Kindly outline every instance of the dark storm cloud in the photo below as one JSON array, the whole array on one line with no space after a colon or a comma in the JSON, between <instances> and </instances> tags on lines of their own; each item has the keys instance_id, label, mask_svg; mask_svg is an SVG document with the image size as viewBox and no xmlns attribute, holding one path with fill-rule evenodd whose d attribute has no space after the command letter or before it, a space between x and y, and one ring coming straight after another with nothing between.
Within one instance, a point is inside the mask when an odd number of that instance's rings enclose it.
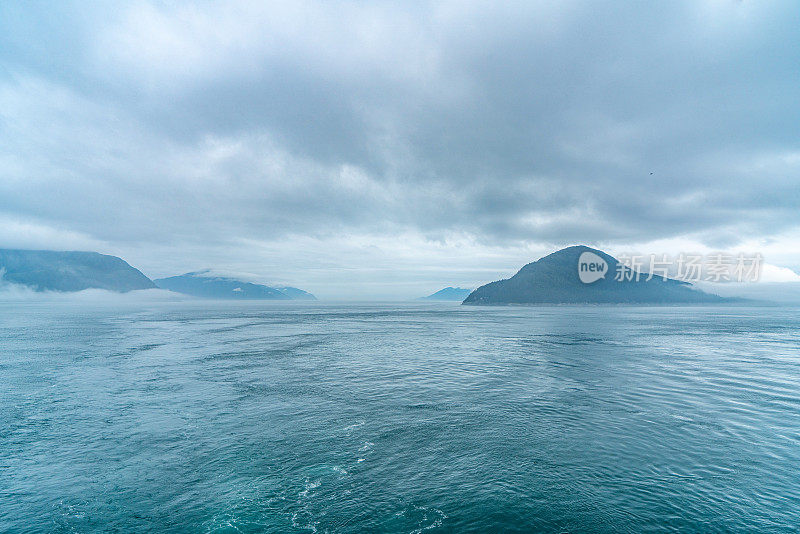
<instances>
[{"instance_id":1,"label":"dark storm cloud","mask_svg":"<svg viewBox=\"0 0 800 534\"><path fill-rule=\"evenodd\" d=\"M172 3L7 4L0 8L0 138L0 212L7 218L53 229L55 241L69 231L108 243L204 243L224 248L233 238L271 241L289 235L396 235L412 231L433 240L453 232L486 244L644 241L687 236L711 245L794 230L800 223L800 170L799 107L800 13L790 2L763 4L721 1L638 4L571 2L509 6L492 3L236 3L178 5Z\"/></svg>"}]
</instances>

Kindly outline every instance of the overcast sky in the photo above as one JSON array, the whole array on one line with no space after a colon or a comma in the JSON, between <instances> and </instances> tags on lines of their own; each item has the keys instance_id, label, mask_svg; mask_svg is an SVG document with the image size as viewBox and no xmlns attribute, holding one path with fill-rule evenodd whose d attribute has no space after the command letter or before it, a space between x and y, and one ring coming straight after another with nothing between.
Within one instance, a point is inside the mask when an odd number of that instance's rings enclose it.
<instances>
[{"instance_id":1,"label":"overcast sky","mask_svg":"<svg viewBox=\"0 0 800 534\"><path fill-rule=\"evenodd\" d=\"M249 273L269 282L293 284L328 298L397 298L429 293L446 285L471 287L512 274L522 265L562 246L584 243L615 253L632 250L654 253L715 250L761 252L770 264L800 271L800 10L794 1L580 2L305 2L264 2L0 3L0 247L92 250L121 256L153 278L207 268Z\"/></svg>"}]
</instances>

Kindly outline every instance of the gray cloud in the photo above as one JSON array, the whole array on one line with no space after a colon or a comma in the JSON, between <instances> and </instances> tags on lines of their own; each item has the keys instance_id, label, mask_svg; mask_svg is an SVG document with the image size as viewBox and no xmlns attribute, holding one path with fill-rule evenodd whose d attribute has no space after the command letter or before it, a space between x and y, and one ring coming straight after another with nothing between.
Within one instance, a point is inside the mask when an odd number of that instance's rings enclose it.
<instances>
[{"instance_id":1,"label":"gray cloud","mask_svg":"<svg viewBox=\"0 0 800 534\"><path fill-rule=\"evenodd\" d=\"M92 245L138 258L152 275L181 268L164 247L191 267L249 267L266 272L313 271L290 260L295 256L350 272L369 262L406 265L405 270L375 278L388 284L419 278L409 273L432 261L451 270L465 245L478 260L468 262L475 281L499 265L486 258L518 261L535 251L578 242L616 245L678 238L716 248L793 234L800 225L800 156L798 86L800 14L790 2L765 4L719 1L629 5L615 3L547 2L513 6L486 2L412 4L211 2L199 4L147 3L4 4L0 9L0 221L0 246L81 247ZM418 244L419 255L402 256L391 243L399 238ZM364 253L342 256L343 241ZM277 265L263 261L267 250L281 258ZM313 243L315 254L304 256L300 243ZM449 251L432 259L430 246Z\"/></svg>"}]
</instances>

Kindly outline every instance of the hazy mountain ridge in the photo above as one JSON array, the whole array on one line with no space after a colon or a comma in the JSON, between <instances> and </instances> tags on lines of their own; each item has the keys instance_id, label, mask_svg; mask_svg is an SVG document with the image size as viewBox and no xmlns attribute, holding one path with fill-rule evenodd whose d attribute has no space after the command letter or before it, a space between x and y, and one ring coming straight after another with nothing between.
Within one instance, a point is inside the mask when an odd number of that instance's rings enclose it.
<instances>
[{"instance_id":1,"label":"hazy mountain ridge","mask_svg":"<svg viewBox=\"0 0 800 534\"><path fill-rule=\"evenodd\" d=\"M294 300L317 300L315 296L309 292L302 290L298 288L287 286L283 286L279 287L273 287L282 292Z\"/></svg>"},{"instance_id":2,"label":"hazy mountain ridge","mask_svg":"<svg viewBox=\"0 0 800 534\"><path fill-rule=\"evenodd\" d=\"M4 281L32 288L36 291L50 291L71 292L89 289L102 289L119 292L157 288L152 280L120 258L95 252L10 249L0 249L0 269Z\"/></svg>"},{"instance_id":3,"label":"hazy mountain ridge","mask_svg":"<svg viewBox=\"0 0 800 534\"><path fill-rule=\"evenodd\" d=\"M462 301L473 291L470 289L466 289L458 287L451 287L449 286L438 291L430 295L423 297L421 297L417 300L449 301Z\"/></svg>"},{"instance_id":4,"label":"hazy mountain ridge","mask_svg":"<svg viewBox=\"0 0 800 534\"><path fill-rule=\"evenodd\" d=\"M292 287L272 287L265 285L212 274L208 271L199 271L166 278L156 279L155 283L159 288L198 297L220 299L245 300L316 300L315 296L303 290Z\"/></svg>"},{"instance_id":5,"label":"hazy mountain ridge","mask_svg":"<svg viewBox=\"0 0 800 534\"><path fill-rule=\"evenodd\" d=\"M658 277L647 280L646 274L639 279L618 281L614 278L618 269L631 271L611 256L601 251L584 246L573 246L555 252L525 266L511 278L490 283L480 287L470 294L462 303L470 305L541 304L626 303L650 304L705 303L721 303L730 300L703 292L686 282ZM578 274L578 261L583 252L590 252L598 256L607 263L606 276L592 283L582 283Z\"/></svg>"}]
</instances>

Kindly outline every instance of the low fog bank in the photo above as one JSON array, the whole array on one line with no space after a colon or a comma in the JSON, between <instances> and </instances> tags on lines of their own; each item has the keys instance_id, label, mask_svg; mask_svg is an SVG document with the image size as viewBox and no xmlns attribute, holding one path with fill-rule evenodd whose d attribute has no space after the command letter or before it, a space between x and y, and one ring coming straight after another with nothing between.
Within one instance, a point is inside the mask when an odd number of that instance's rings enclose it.
<instances>
[{"instance_id":1,"label":"low fog bank","mask_svg":"<svg viewBox=\"0 0 800 534\"><path fill-rule=\"evenodd\" d=\"M99 289L88 289L76 292L36 291L29 287L0 280L0 303L21 303L25 302L42 303L125 304L168 302L196 302L206 300L161 289L138 290L122 293ZM694 284L698 289L724 297L741 298L751 300L760 304L766 303L781 305L800 305L800 282L717 283L698 282ZM390 302L386 298L372 301L375 302ZM232 302L246 302L244 301L228 301ZM284 303L294 301L279 301Z\"/></svg>"},{"instance_id":2,"label":"low fog bank","mask_svg":"<svg viewBox=\"0 0 800 534\"><path fill-rule=\"evenodd\" d=\"M785 305L800 305L800 282L765 282L743 283L721 283L699 282L694 284L701 290L724 297L732 297L748 299L761 302Z\"/></svg>"},{"instance_id":3,"label":"low fog bank","mask_svg":"<svg viewBox=\"0 0 800 534\"><path fill-rule=\"evenodd\" d=\"M0 302L65 302L88 303L108 303L165 302L195 300L191 297L160 289L152 289L132 291L123 293L99 289L90 289L74 292L44 291L36 291L30 287L11 283L4 281L0 281Z\"/></svg>"}]
</instances>

